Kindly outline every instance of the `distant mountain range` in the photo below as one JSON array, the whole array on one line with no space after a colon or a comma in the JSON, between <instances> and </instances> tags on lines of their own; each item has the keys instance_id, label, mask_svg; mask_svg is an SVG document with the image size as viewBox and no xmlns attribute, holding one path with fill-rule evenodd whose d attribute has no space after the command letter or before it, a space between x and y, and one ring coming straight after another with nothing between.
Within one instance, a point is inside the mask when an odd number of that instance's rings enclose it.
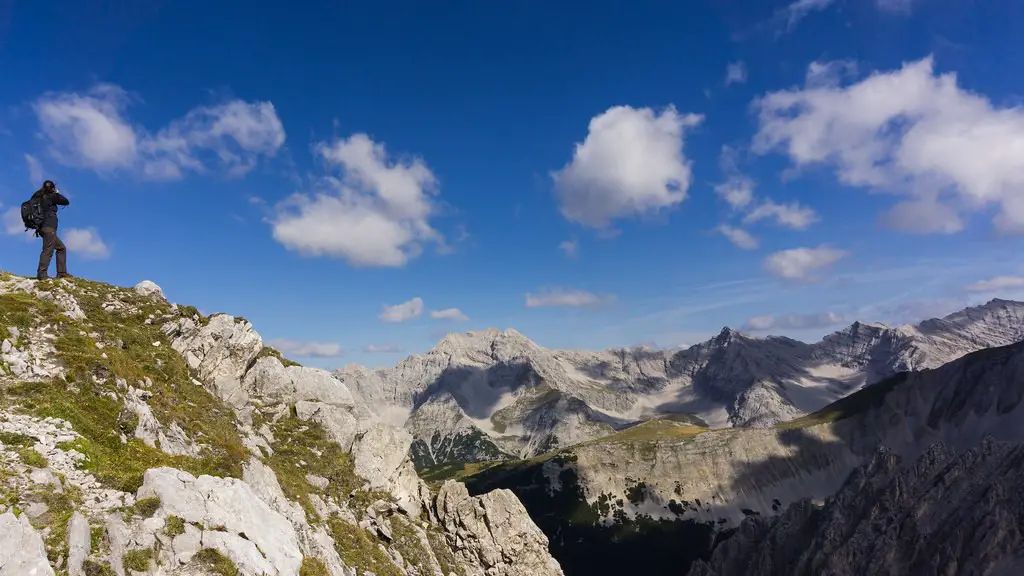
<instances>
[{"instance_id":1,"label":"distant mountain range","mask_svg":"<svg viewBox=\"0 0 1024 576\"><path fill-rule=\"evenodd\" d=\"M684 418L709 427L765 428L813 412L868 385L900 372L934 368L974 351L1024 341L1024 303L997 299L915 325L892 327L883 324L857 322L812 344L778 336L752 337L727 327L710 340L676 352L641 348L600 351L546 350L514 330L488 330L448 335L428 352L406 358L393 367L373 370L352 364L333 373L383 418L404 426L414 435L413 454L417 466L531 456L597 438L651 419L667 417Z\"/></svg>"}]
</instances>

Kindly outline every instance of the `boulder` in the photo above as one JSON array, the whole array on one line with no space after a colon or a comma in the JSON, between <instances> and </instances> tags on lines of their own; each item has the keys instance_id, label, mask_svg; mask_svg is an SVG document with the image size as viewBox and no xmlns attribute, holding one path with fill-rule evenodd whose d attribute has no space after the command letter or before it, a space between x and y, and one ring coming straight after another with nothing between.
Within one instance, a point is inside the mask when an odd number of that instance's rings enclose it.
<instances>
[{"instance_id":1,"label":"boulder","mask_svg":"<svg viewBox=\"0 0 1024 576\"><path fill-rule=\"evenodd\" d=\"M446 531L446 535L468 576L562 576L562 569L548 552L548 539L531 519L517 497L509 490L499 489L477 497L470 496L464 484L449 480L440 488L435 503L435 510L439 521Z\"/></svg>"},{"instance_id":2,"label":"boulder","mask_svg":"<svg viewBox=\"0 0 1024 576\"><path fill-rule=\"evenodd\" d=\"M268 575L295 575L302 561L302 554L295 529L289 519L269 506L246 482L232 478L219 478L203 475L197 478L185 472L171 468L162 467L148 470L137 494L137 498L160 497L162 509L168 514L176 515L188 522L199 523L207 527L223 527L232 538L217 536L218 532L205 531L202 536L203 546L215 547L237 563L255 566L269 566ZM254 553L263 559L262 563L255 558Z\"/></svg>"},{"instance_id":3,"label":"boulder","mask_svg":"<svg viewBox=\"0 0 1024 576\"><path fill-rule=\"evenodd\" d=\"M198 325L189 318L181 318L164 326L164 331L172 339L172 347L182 355L189 367L195 370L200 381L217 396L234 408L243 408L248 402L249 398L242 386L242 378L263 347L262 339L249 322L222 313L211 317L207 325Z\"/></svg>"},{"instance_id":4,"label":"boulder","mask_svg":"<svg viewBox=\"0 0 1024 576\"><path fill-rule=\"evenodd\" d=\"M143 280L134 286L134 291L143 296L160 299L161 300L166 300L163 292L160 286L153 282L148 280Z\"/></svg>"},{"instance_id":5,"label":"boulder","mask_svg":"<svg viewBox=\"0 0 1024 576\"><path fill-rule=\"evenodd\" d=\"M23 514L19 517L15 516L13 512L8 511L0 515L0 576L53 576L54 572L49 564L42 537L31 525L27 516Z\"/></svg>"}]
</instances>

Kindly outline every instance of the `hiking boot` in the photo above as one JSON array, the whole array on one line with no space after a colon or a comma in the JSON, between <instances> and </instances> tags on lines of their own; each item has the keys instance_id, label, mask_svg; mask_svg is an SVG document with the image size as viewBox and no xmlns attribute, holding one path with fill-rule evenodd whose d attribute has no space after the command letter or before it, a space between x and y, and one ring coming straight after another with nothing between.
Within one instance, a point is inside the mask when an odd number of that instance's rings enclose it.
<instances>
[{"instance_id":1,"label":"hiking boot","mask_svg":"<svg viewBox=\"0 0 1024 576\"><path fill-rule=\"evenodd\" d=\"M37 280L40 281L45 281L50 279L49 277L45 275L40 275L42 276L37 276Z\"/></svg>"},{"instance_id":2,"label":"hiking boot","mask_svg":"<svg viewBox=\"0 0 1024 576\"><path fill-rule=\"evenodd\" d=\"M58 279L69 278L74 278L74 276L68 273L61 273L63 274L58 274L57 277Z\"/></svg>"}]
</instances>

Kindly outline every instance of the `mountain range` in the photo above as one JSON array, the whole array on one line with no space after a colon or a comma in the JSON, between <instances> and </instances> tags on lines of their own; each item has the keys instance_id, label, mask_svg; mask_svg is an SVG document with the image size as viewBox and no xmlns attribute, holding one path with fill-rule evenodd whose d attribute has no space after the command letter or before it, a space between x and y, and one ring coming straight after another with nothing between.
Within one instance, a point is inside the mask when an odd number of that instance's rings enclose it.
<instances>
[{"instance_id":1,"label":"mountain range","mask_svg":"<svg viewBox=\"0 0 1024 576\"><path fill-rule=\"evenodd\" d=\"M598 352L544 349L516 331L491 329L448 335L427 353L409 356L393 367L372 370L353 364L333 373L384 419L408 429L414 437L413 458L419 468L443 463L530 457L597 438L656 418L686 419L704 427L766 428L808 414L869 385L901 372L934 368L977 350L1010 344L1024 339L1024 303L993 298L990 302L916 324L893 327L878 323L856 322L811 344L780 336L754 337L726 327L715 337L683 350L617 349Z\"/></svg>"}]
</instances>

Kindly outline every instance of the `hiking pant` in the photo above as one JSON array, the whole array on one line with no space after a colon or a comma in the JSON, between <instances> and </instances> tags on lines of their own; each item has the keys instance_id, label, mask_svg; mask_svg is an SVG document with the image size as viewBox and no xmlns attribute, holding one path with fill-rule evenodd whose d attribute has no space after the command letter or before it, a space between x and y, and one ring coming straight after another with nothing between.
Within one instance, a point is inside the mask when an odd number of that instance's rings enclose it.
<instances>
[{"instance_id":1,"label":"hiking pant","mask_svg":"<svg viewBox=\"0 0 1024 576\"><path fill-rule=\"evenodd\" d=\"M56 264L57 276L60 277L67 274L66 261L66 248L64 244L57 234L55 229L46 227L40 230L43 240L37 273L37 278L46 278L48 275L48 270L51 258L56 250Z\"/></svg>"}]
</instances>

